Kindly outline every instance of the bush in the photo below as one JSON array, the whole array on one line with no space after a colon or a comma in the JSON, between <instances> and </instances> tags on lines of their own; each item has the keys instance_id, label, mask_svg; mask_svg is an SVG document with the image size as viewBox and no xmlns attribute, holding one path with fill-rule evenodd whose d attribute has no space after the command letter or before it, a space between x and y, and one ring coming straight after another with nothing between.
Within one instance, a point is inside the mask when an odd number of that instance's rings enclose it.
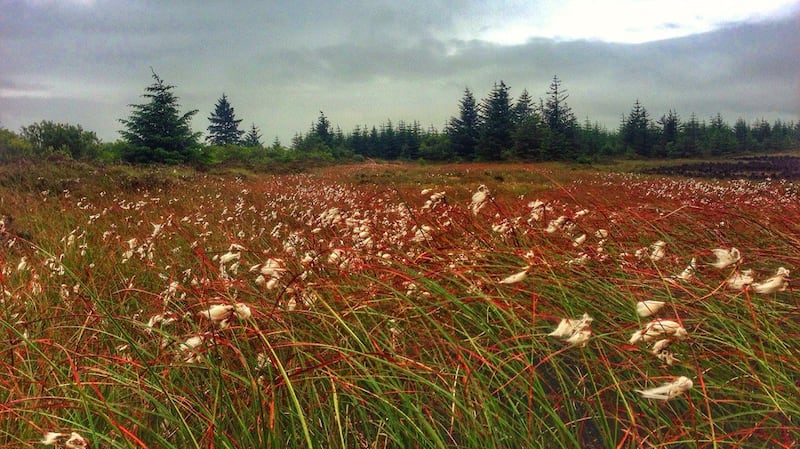
<instances>
[{"instance_id":1,"label":"bush","mask_svg":"<svg viewBox=\"0 0 800 449\"><path fill-rule=\"evenodd\" d=\"M9 162L30 157L34 153L30 143L12 131L0 127L0 162Z\"/></svg>"},{"instance_id":2,"label":"bush","mask_svg":"<svg viewBox=\"0 0 800 449\"><path fill-rule=\"evenodd\" d=\"M100 140L94 132L86 131L79 125L72 125L44 120L22 128L22 135L31 145L34 153L38 156L47 157L55 153L59 153L77 160L91 160L97 158L100 152Z\"/></svg>"}]
</instances>

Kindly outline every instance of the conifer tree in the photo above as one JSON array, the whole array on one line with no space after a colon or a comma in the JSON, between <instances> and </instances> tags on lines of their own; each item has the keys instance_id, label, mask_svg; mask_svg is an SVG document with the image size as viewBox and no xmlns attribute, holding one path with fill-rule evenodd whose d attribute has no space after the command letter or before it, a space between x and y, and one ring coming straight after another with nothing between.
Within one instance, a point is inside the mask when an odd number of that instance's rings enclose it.
<instances>
[{"instance_id":1,"label":"conifer tree","mask_svg":"<svg viewBox=\"0 0 800 449\"><path fill-rule=\"evenodd\" d=\"M514 106L513 111L514 122L517 126L523 123L535 113L533 102L526 88L524 89Z\"/></svg>"},{"instance_id":2,"label":"conifer tree","mask_svg":"<svg viewBox=\"0 0 800 449\"><path fill-rule=\"evenodd\" d=\"M477 151L480 158L486 160L498 160L503 158L503 152L510 150L513 144L512 135L514 127L514 115L512 111L509 87L502 81L495 85L489 96L482 105L482 124Z\"/></svg>"},{"instance_id":3,"label":"conifer tree","mask_svg":"<svg viewBox=\"0 0 800 449\"><path fill-rule=\"evenodd\" d=\"M576 157L577 147L577 120L571 109L566 102L568 95L565 89L561 89L561 80L555 75L550 86L547 99L542 106L542 112L544 120L550 131L547 146L547 157L554 159L570 159Z\"/></svg>"},{"instance_id":4,"label":"conifer tree","mask_svg":"<svg viewBox=\"0 0 800 449\"><path fill-rule=\"evenodd\" d=\"M514 129L512 133L513 146L511 154L514 158L528 160L542 159L544 156L542 152L548 133L547 127L542 121L541 117L528 92L525 88L517 100L513 108Z\"/></svg>"},{"instance_id":5,"label":"conifer tree","mask_svg":"<svg viewBox=\"0 0 800 449\"><path fill-rule=\"evenodd\" d=\"M329 120L321 110L319 117L316 123L312 127L312 134L316 136L321 142L329 148L333 147L333 140L334 136L331 128L331 124Z\"/></svg>"},{"instance_id":6,"label":"conifer tree","mask_svg":"<svg viewBox=\"0 0 800 449\"><path fill-rule=\"evenodd\" d=\"M210 124L208 128L209 135L205 139L210 143L216 145L236 145L240 143L244 131L238 129L241 119L236 120L234 109L229 102L224 92L222 96L217 102L214 110L209 118Z\"/></svg>"},{"instance_id":7,"label":"conifer tree","mask_svg":"<svg viewBox=\"0 0 800 449\"><path fill-rule=\"evenodd\" d=\"M677 145L680 127L680 119L678 115L674 110L670 109L668 113L660 118L657 123L660 127L659 136L660 134L660 142L655 155L661 157L672 157L677 156L679 151Z\"/></svg>"},{"instance_id":8,"label":"conifer tree","mask_svg":"<svg viewBox=\"0 0 800 449\"><path fill-rule=\"evenodd\" d=\"M680 139L680 148L682 152L681 156L686 157L695 157L700 155L702 141L703 129L704 125L701 124L694 113L692 113L688 121L681 126Z\"/></svg>"},{"instance_id":9,"label":"conifer tree","mask_svg":"<svg viewBox=\"0 0 800 449\"><path fill-rule=\"evenodd\" d=\"M667 115L663 115L658 122L662 129L662 138L664 143L675 142L678 140L678 136L680 125L680 119L676 111L670 109Z\"/></svg>"},{"instance_id":10,"label":"conifer tree","mask_svg":"<svg viewBox=\"0 0 800 449\"><path fill-rule=\"evenodd\" d=\"M263 147L263 144L261 140L262 136L259 130L254 123L253 123L248 131L244 136L241 141L241 145L249 147Z\"/></svg>"},{"instance_id":11,"label":"conifer tree","mask_svg":"<svg viewBox=\"0 0 800 449\"><path fill-rule=\"evenodd\" d=\"M651 156L651 152L654 142L650 135L650 117L648 112L637 98L621 130L622 141L625 146L641 156Z\"/></svg>"},{"instance_id":12,"label":"conifer tree","mask_svg":"<svg viewBox=\"0 0 800 449\"><path fill-rule=\"evenodd\" d=\"M513 145L511 154L515 159L530 160L539 160L544 159L543 148L549 134L549 130L541 121L540 117L536 114L532 114L517 125L512 133Z\"/></svg>"},{"instance_id":13,"label":"conifer tree","mask_svg":"<svg viewBox=\"0 0 800 449\"><path fill-rule=\"evenodd\" d=\"M743 118L739 117L735 123L734 128L734 135L737 142L737 147L739 151L743 151L749 148L752 144L752 139L749 126Z\"/></svg>"},{"instance_id":14,"label":"conifer tree","mask_svg":"<svg viewBox=\"0 0 800 449\"><path fill-rule=\"evenodd\" d=\"M480 131L480 117L476 101L470 89L466 88L463 96L460 102L460 110L459 117L451 119L447 129L453 152L460 158L467 160L474 158Z\"/></svg>"},{"instance_id":15,"label":"conifer tree","mask_svg":"<svg viewBox=\"0 0 800 449\"><path fill-rule=\"evenodd\" d=\"M130 146L125 149L122 158L131 162L147 162L180 163L197 161L201 156L198 144L200 133L196 133L191 130L190 121L198 111L192 110L181 115L179 111L178 97L171 92L176 87L167 84L153 71L154 83L146 88L142 96L150 101L144 104L133 104L129 105L133 110L129 119L119 119L126 128L119 133Z\"/></svg>"},{"instance_id":16,"label":"conifer tree","mask_svg":"<svg viewBox=\"0 0 800 449\"><path fill-rule=\"evenodd\" d=\"M271 144L270 150L275 151L273 152L278 152L286 150L281 143L279 138L276 136L273 141L272 146Z\"/></svg>"},{"instance_id":17,"label":"conifer tree","mask_svg":"<svg viewBox=\"0 0 800 449\"><path fill-rule=\"evenodd\" d=\"M715 156L733 152L736 148L737 141L733 130L722 118L721 113L717 113L711 120L710 126L707 130L706 143L711 155Z\"/></svg>"}]
</instances>

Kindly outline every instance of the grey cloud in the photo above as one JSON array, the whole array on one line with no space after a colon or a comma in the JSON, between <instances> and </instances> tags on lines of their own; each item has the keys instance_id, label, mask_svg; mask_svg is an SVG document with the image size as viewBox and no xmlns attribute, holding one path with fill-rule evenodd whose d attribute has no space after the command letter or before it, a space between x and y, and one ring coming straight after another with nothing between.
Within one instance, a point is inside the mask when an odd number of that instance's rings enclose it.
<instances>
[{"instance_id":1,"label":"grey cloud","mask_svg":"<svg viewBox=\"0 0 800 449\"><path fill-rule=\"evenodd\" d=\"M0 1L0 88L51 90L56 99L32 98L0 98L0 124L14 128L44 119L81 123L105 139L117 139L118 119L129 115L128 104L139 102L144 88L151 82L149 67L153 67L167 82L174 84L185 109L200 109L193 126L204 131L209 110L224 91L245 123L255 122L267 136L279 135L285 143L295 131L305 131L321 109L346 131L357 125L372 125L388 119L418 120L439 127L455 113L465 86L481 97L503 79L517 96L525 87L534 98L545 97L552 75L559 75L570 95L568 101L577 115L615 128L637 97L655 117L675 108L684 118L694 111L701 119L719 112L730 122L737 117L798 120L800 59L799 15L779 21L733 25L712 33L637 45L626 45L587 41L562 42L536 38L523 45L504 47L480 41L457 40L453 37L459 16L475 10L476 4L446 0L392 2L387 0L338 3L307 0L292 2L237 2L234 9L228 2L158 2L98 0L93 7L55 7L46 11L22 1Z\"/></svg>"}]
</instances>

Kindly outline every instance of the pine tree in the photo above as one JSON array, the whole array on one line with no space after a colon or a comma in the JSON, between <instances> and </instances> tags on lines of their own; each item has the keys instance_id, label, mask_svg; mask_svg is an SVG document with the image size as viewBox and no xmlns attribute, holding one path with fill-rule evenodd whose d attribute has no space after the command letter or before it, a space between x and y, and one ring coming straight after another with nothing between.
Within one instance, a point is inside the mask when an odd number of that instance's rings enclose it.
<instances>
[{"instance_id":1,"label":"pine tree","mask_svg":"<svg viewBox=\"0 0 800 449\"><path fill-rule=\"evenodd\" d=\"M244 136L241 141L241 145L249 147L262 147L263 149L263 144L261 140L262 136L259 130L254 123L253 123L248 131Z\"/></svg>"},{"instance_id":2,"label":"pine tree","mask_svg":"<svg viewBox=\"0 0 800 449\"><path fill-rule=\"evenodd\" d=\"M449 136L453 152L460 158L466 160L470 160L474 158L480 131L480 118L476 101L470 89L466 88L463 96L460 102L460 113L458 118L451 118L446 131Z\"/></svg>"},{"instance_id":3,"label":"pine tree","mask_svg":"<svg viewBox=\"0 0 800 449\"><path fill-rule=\"evenodd\" d=\"M485 160L498 160L503 158L503 153L511 149L513 144L512 133L514 126L514 120L509 93L509 88L502 81L495 85L489 96L482 105L482 125L477 150L479 157Z\"/></svg>"},{"instance_id":4,"label":"pine tree","mask_svg":"<svg viewBox=\"0 0 800 449\"><path fill-rule=\"evenodd\" d=\"M217 102L214 110L209 118L210 124L208 128L209 135L206 137L206 141L214 145L238 145L244 132L238 129L241 119L236 120L234 109L229 102L224 92L222 96Z\"/></svg>"},{"instance_id":5,"label":"pine tree","mask_svg":"<svg viewBox=\"0 0 800 449\"><path fill-rule=\"evenodd\" d=\"M191 119L198 111L192 110L180 116L178 99L171 91L176 87L167 84L153 71L154 83L146 88L142 96L150 101L144 104L133 104L129 105L133 110L129 119L119 119L126 129L120 131L122 138L130 144L122 154L123 159L132 162L147 162L180 163L198 161L201 156L198 143L200 133L192 132L190 124Z\"/></svg>"}]
</instances>

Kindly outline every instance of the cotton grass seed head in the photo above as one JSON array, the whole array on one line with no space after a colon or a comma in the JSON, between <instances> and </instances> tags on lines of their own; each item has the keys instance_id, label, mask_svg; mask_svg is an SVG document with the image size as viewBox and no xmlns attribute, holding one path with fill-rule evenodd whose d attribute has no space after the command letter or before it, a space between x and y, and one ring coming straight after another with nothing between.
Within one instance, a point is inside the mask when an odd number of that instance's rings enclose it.
<instances>
[{"instance_id":1,"label":"cotton grass seed head","mask_svg":"<svg viewBox=\"0 0 800 449\"><path fill-rule=\"evenodd\" d=\"M661 386L646 390L635 390L645 398L650 399L666 401L677 397L690 390L693 386L692 380L685 376L681 376L672 382L666 383Z\"/></svg>"},{"instance_id":2,"label":"cotton grass seed head","mask_svg":"<svg viewBox=\"0 0 800 449\"><path fill-rule=\"evenodd\" d=\"M740 261L741 257L740 251L736 248L732 248L728 249L724 249L720 248L712 249L712 252L716 258L715 262L710 263L709 265L719 269L723 269Z\"/></svg>"},{"instance_id":3,"label":"cotton grass seed head","mask_svg":"<svg viewBox=\"0 0 800 449\"><path fill-rule=\"evenodd\" d=\"M585 312L582 317L578 319L562 319L554 331L548 334L548 336L561 339L573 346L585 347L591 335L591 322L594 320Z\"/></svg>"},{"instance_id":4,"label":"cotton grass seed head","mask_svg":"<svg viewBox=\"0 0 800 449\"><path fill-rule=\"evenodd\" d=\"M752 283L751 286L754 292L760 294L770 294L785 291L788 287L788 277L790 273L786 268L780 266L774 276L765 280L765 281L758 283Z\"/></svg>"},{"instance_id":5,"label":"cotton grass seed head","mask_svg":"<svg viewBox=\"0 0 800 449\"><path fill-rule=\"evenodd\" d=\"M233 305L227 305L220 304L216 305L212 305L206 310L200 312L197 314L211 321L219 321L224 319L229 316L233 309Z\"/></svg>"},{"instance_id":6,"label":"cotton grass seed head","mask_svg":"<svg viewBox=\"0 0 800 449\"><path fill-rule=\"evenodd\" d=\"M636 307L637 314L641 317L648 317L658 312L666 303L662 301L650 300L646 300L637 302Z\"/></svg>"},{"instance_id":7,"label":"cotton grass seed head","mask_svg":"<svg viewBox=\"0 0 800 449\"><path fill-rule=\"evenodd\" d=\"M670 337L675 339L682 340L688 337L688 333L678 322L671 320L658 319L650 322L641 330L636 331L632 336L629 341L630 344L634 344L642 340L649 342L663 336Z\"/></svg>"},{"instance_id":8,"label":"cotton grass seed head","mask_svg":"<svg viewBox=\"0 0 800 449\"><path fill-rule=\"evenodd\" d=\"M500 284L512 284L520 282L526 279L530 267L528 266L523 270L507 277L503 279L498 282Z\"/></svg>"},{"instance_id":9,"label":"cotton grass seed head","mask_svg":"<svg viewBox=\"0 0 800 449\"><path fill-rule=\"evenodd\" d=\"M729 289L736 290L741 290L754 282L753 271L754 270L749 269L740 271L736 271L730 275L726 282Z\"/></svg>"},{"instance_id":10,"label":"cotton grass seed head","mask_svg":"<svg viewBox=\"0 0 800 449\"><path fill-rule=\"evenodd\" d=\"M63 447L67 449L85 449L89 447L89 441L85 438L76 432L72 432L68 435L63 433L51 432L47 432L39 443L46 445L55 445L59 446L63 444Z\"/></svg>"}]
</instances>

